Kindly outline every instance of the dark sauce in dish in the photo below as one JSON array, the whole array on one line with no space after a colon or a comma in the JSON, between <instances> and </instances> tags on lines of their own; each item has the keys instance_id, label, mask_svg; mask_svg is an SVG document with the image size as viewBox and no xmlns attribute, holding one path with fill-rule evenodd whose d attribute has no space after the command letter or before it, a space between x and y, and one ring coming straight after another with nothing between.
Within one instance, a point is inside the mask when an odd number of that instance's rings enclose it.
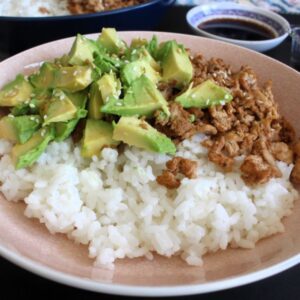
<instances>
[{"instance_id":1,"label":"dark sauce in dish","mask_svg":"<svg viewBox=\"0 0 300 300\"><path fill-rule=\"evenodd\" d=\"M215 19L209 20L198 25L198 28L212 34L227 38L233 39L253 41L258 41L276 38L276 34L270 29L266 26L264 26L254 21L250 21L241 19L225 18Z\"/></svg>"}]
</instances>

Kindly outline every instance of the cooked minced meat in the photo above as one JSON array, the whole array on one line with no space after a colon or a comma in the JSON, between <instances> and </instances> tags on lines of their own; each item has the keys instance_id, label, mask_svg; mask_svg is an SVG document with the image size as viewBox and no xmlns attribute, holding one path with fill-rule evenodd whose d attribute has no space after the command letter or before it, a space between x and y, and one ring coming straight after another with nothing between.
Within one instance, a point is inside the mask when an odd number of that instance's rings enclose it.
<instances>
[{"instance_id":1,"label":"cooked minced meat","mask_svg":"<svg viewBox=\"0 0 300 300\"><path fill-rule=\"evenodd\" d=\"M71 13L74 14L93 13L106 10L111 10L141 4L147 2L147 0L68 0L68 8Z\"/></svg>"},{"instance_id":2,"label":"cooked minced meat","mask_svg":"<svg viewBox=\"0 0 300 300\"><path fill-rule=\"evenodd\" d=\"M157 176L157 181L159 184L164 186L170 189L176 188L180 186L180 179L176 175L181 174L190 179L195 178L196 176L197 166L197 162L189 159L187 159L180 157L174 157L166 163L166 167L167 169L163 171L161 175Z\"/></svg>"},{"instance_id":3,"label":"cooked minced meat","mask_svg":"<svg viewBox=\"0 0 300 300\"><path fill-rule=\"evenodd\" d=\"M276 160L282 161L288 164L294 162L293 146L295 142L295 131L286 119L280 116L277 105L274 101L270 81L259 87L256 75L250 67L246 66L235 72L221 59L212 58L206 61L202 55L196 55L192 60L194 71L193 84L197 85L209 79L213 80L219 85L230 89L233 100L225 105L219 105L204 109L195 108L183 109L180 104L172 102L177 92L173 84L160 86L170 104L170 110L171 116L167 119L160 118L156 115L154 126L177 143L197 133L208 134L208 138L201 144L208 148L208 159L227 171L231 171L234 163L234 158L242 155L246 157L241 166L242 177L247 184L257 184L265 182L274 177L280 177L281 173L276 166ZM295 168L291 175L291 179L300 183L300 153L300 144L295 149L299 152Z\"/></svg>"}]
</instances>

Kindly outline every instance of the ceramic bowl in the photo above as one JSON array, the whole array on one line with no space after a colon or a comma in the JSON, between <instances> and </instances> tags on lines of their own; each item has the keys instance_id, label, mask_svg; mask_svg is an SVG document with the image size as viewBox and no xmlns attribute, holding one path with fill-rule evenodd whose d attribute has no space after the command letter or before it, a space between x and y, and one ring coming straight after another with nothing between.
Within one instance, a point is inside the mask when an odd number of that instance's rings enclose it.
<instances>
[{"instance_id":1,"label":"ceramic bowl","mask_svg":"<svg viewBox=\"0 0 300 300\"><path fill-rule=\"evenodd\" d=\"M197 6L187 12L186 19L193 31L200 35L231 43L261 52L264 52L277 46L285 40L289 34L291 30L289 23L281 16L271 11L251 5L246 5L234 3L223 2L219 3L209 4ZM216 19L220 20L221 18L249 21L260 26L262 26L273 33L275 37L268 39L256 41L241 40L229 38L213 34L199 28L198 26L208 21Z\"/></svg>"},{"instance_id":2,"label":"ceramic bowl","mask_svg":"<svg viewBox=\"0 0 300 300\"><path fill-rule=\"evenodd\" d=\"M92 260L88 258L88 251L86 246L76 244L60 234L52 235L48 232L44 225L35 220L26 218L24 214L24 204L9 202L0 195L0 254L7 259L20 266L44 277L79 288L114 294L142 296L152 296L183 295L210 292L241 285L262 279L282 271L300 262L300 201L296 201L293 214L284 220L286 232L261 240L255 248L250 250L236 249L230 249L205 256L203 267L193 267L189 266L179 258L165 258L157 256L151 261L143 258L135 259L128 259L117 261L115 269L111 270L95 267ZM269 79L273 80L273 88L275 99L278 103L282 113L293 124L299 135L300 131L299 117L300 113L299 98L300 90L300 74L287 66L270 58L256 52L230 44L196 36L156 32L160 41L174 39L191 49L193 53L200 52L204 54L206 58L219 57L236 69L243 65L250 65L258 75L261 83ZM33 66L39 61L50 60L67 52L73 42L73 38L68 38L39 46L10 58L0 63L0 86L14 78L17 73L24 72L24 67L29 65ZM120 32L121 37L128 42L135 37L151 38L153 32ZM96 38L97 34L90 36Z\"/></svg>"},{"instance_id":3,"label":"ceramic bowl","mask_svg":"<svg viewBox=\"0 0 300 300\"><path fill-rule=\"evenodd\" d=\"M97 32L101 31L102 27L114 27L118 30L153 30L159 23L169 8L176 0L150 0L142 4L113 10L87 14L43 17L24 17L0 16L0 51L7 55L11 55L32 47L39 44L66 37L74 36L79 32L83 34L93 32Z\"/></svg>"}]
</instances>

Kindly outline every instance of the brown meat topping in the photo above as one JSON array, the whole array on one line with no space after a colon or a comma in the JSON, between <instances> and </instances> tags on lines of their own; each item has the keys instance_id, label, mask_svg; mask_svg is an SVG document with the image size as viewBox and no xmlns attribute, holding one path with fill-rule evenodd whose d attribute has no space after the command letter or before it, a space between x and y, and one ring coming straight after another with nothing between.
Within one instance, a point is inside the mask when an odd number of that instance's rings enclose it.
<instances>
[{"instance_id":1,"label":"brown meat topping","mask_svg":"<svg viewBox=\"0 0 300 300\"><path fill-rule=\"evenodd\" d=\"M290 178L291 182L293 182L295 184L300 184L300 158L297 158L297 159L295 163L294 167L291 173Z\"/></svg>"},{"instance_id":2,"label":"brown meat topping","mask_svg":"<svg viewBox=\"0 0 300 300\"><path fill-rule=\"evenodd\" d=\"M246 66L235 72L220 59L205 60L201 54L191 58L194 69L193 85L195 86L209 79L214 80L217 84L230 90L233 97L232 101L224 105L216 105L207 109L193 108L185 109L173 101L178 92L175 87L176 83L161 84L159 88L164 94L169 102L170 112L170 118L159 118L157 114L153 125L177 143L197 133L203 133L210 136L201 144L208 148L208 159L226 171L231 171L234 163L234 158L242 155L247 157L241 167L245 182L252 185L266 182L270 178L283 176L276 165L276 160L282 161L288 164L292 163L294 156L292 147L295 142L295 131L286 119L280 116L277 105L274 101L271 82L266 82L263 86L259 86L256 75L250 67ZM294 148L300 159L300 142ZM296 166L292 177L296 179ZM174 160L171 164L176 164Z\"/></svg>"},{"instance_id":3,"label":"brown meat topping","mask_svg":"<svg viewBox=\"0 0 300 300\"><path fill-rule=\"evenodd\" d=\"M180 157L174 157L166 163L166 170L163 170L162 174L159 176L157 176L157 182L161 185L162 185L170 189L176 188L180 186L180 179L176 178L178 174L181 174L191 179L196 177L197 163L196 161L191 160Z\"/></svg>"},{"instance_id":4,"label":"brown meat topping","mask_svg":"<svg viewBox=\"0 0 300 300\"><path fill-rule=\"evenodd\" d=\"M272 177L273 173L272 167L265 162L264 161L261 156L255 155L250 155L245 158L245 159L240 168L242 172L242 177L245 182L250 185L259 184L265 183Z\"/></svg>"},{"instance_id":5,"label":"brown meat topping","mask_svg":"<svg viewBox=\"0 0 300 300\"><path fill-rule=\"evenodd\" d=\"M73 14L93 13L106 10L111 10L141 4L147 2L146 0L68 0L68 10Z\"/></svg>"},{"instance_id":6,"label":"brown meat topping","mask_svg":"<svg viewBox=\"0 0 300 300\"><path fill-rule=\"evenodd\" d=\"M176 178L176 175L175 175L171 172L167 170L163 170L162 174L158 176L157 176L156 180L158 184L162 185L169 189L174 189L179 187L180 185L180 180Z\"/></svg>"}]
</instances>

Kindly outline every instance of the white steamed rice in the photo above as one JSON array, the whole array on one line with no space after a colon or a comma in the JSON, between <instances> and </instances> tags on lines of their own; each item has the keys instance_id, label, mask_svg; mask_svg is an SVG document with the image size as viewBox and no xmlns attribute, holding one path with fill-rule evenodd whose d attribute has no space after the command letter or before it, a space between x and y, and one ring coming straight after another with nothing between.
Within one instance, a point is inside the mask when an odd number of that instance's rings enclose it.
<instances>
[{"instance_id":1,"label":"white steamed rice","mask_svg":"<svg viewBox=\"0 0 300 300\"><path fill-rule=\"evenodd\" d=\"M156 175L160 173L169 157L129 147L120 156L115 149L104 148L99 158L94 157L92 161L81 158L79 147L74 147L71 140L60 143L51 143L46 151L31 169L14 170L9 154L11 146L7 141L0 140L0 190L9 201L20 201L24 199L26 205L25 216L32 218L37 218L46 225L51 233L59 232L64 233L77 242L88 245L90 257L95 258L97 264L111 267L117 258L145 256L151 260L153 251L165 256L180 255L189 265L202 265L202 255L208 252L212 252L229 247L253 248L257 240L285 230L281 218L290 215L297 192L289 181L289 175L293 166L280 162L276 163L283 174L283 178L271 179L268 183L254 187L246 186L240 177L239 165L242 158L237 159L233 172L225 174L207 159L207 150L198 143L203 137L199 135L190 140L186 140L179 147L177 155L197 160L199 164L197 179L183 179L180 187L173 192L155 183Z\"/></svg>"},{"instance_id":2,"label":"white steamed rice","mask_svg":"<svg viewBox=\"0 0 300 300\"><path fill-rule=\"evenodd\" d=\"M21 16L25 17L29 16L32 17L46 16L67 15L71 14L67 8L67 0L2 0L0 6L0 16ZM45 14L40 9L41 7L46 8L49 13Z\"/></svg>"}]
</instances>

